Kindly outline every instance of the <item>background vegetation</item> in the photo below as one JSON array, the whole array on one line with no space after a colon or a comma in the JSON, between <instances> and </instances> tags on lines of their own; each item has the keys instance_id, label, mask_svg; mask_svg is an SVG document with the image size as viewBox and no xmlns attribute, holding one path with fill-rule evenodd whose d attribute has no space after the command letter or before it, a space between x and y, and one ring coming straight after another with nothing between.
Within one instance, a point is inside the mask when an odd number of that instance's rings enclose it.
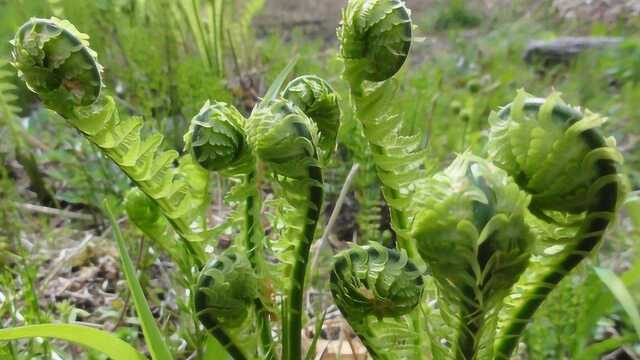
<instances>
[{"instance_id":1,"label":"background vegetation","mask_svg":"<svg viewBox=\"0 0 640 360\"><path fill-rule=\"evenodd\" d=\"M101 210L102 198L120 199L131 184L110 162L52 113L44 111L9 66L9 43L18 26L32 16L66 18L90 36L104 66L107 87L129 113L143 115L148 127L165 133L165 147L182 151L182 135L205 99L231 102L246 114L293 55L301 56L292 74L315 73L331 82L345 100L349 92L341 79L334 28L342 1L327 1L319 12L302 2L253 0L95 0L0 0L0 261L0 328L48 321L95 323L143 349L140 329L117 258L108 222ZM542 97L557 89L568 103L578 104L609 117L606 130L614 135L625 158L625 168L632 191L625 203L621 217L609 235L600 254L562 282L529 327L519 354L524 359L600 358L637 358L640 348L640 326L635 299L640 298L640 260L637 240L640 233L640 115L637 105L640 101L640 18L625 1L595 9L580 1L418 1L408 2L423 40L414 45L411 61L402 72L402 94L394 105L405 112L407 131L421 130L433 156L434 166L448 163L451 154L483 146L489 112L510 101L519 87ZM330 306L327 283L329 255L351 241L381 237L393 242L386 206L379 192L369 153L358 123L350 118L348 106L344 106L346 117L338 137L339 149L326 179L329 184L325 224L351 165L360 164L346 201L313 272L309 311L311 316ZM152 310L178 358L192 358L201 340L190 337L189 325L178 316L188 305L181 302L185 288L172 274L174 265L121 216L120 220ZM521 58L529 41L567 35L623 37L621 45L587 52L554 66L530 65ZM86 358L76 347L53 341L0 343L0 358ZM211 219L221 224L231 210L222 199L232 184L214 176L210 192L212 199ZM614 270L632 297L620 302L595 267ZM341 351L342 339L350 339L341 322L333 328L327 327L321 339ZM227 247L232 231L220 231L218 247ZM358 353L357 346L345 352Z\"/></svg>"}]
</instances>

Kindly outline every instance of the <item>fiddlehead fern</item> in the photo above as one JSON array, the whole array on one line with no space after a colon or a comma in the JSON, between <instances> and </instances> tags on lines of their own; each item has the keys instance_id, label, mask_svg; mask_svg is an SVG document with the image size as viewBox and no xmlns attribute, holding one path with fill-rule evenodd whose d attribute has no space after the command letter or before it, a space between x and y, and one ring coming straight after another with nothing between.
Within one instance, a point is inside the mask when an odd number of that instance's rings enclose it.
<instances>
[{"instance_id":1,"label":"fiddlehead fern","mask_svg":"<svg viewBox=\"0 0 640 360\"><path fill-rule=\"evenodd\" d=\"M542 255L546 260L543 267L534 272L534 277L526 279L520 291L519 298L513 303L500 330L496 345L496 357L500 359L509 358L525 326L546 297L561 280L600 244L605 231L615 214L622 189L622 179L618 171L618 164L622 162L622 157L615 147L615 140L603 138L598 129L606 119L588 111L584 113L564 104L556 92L546 99L535 98L521 91L513 102L499 112L491 115L491 130L489 142L489 152L499 166L505 169L532 197L530 208L536 216L556 233L560 232L574 234L562 246L562 251L553 255Z\"/></svg>"},{"instance_id":2,"label":"fiddlehead fern","mask_svg":"<svg viewBox=\"0 0 640 360\"><path fill-rule=\"evenodd\" d=\"M378 178L382 184L382 190L385 200L389 206L392 226L397 236L398 247L407 251L409 258L422 266L414 243L409 236L410 216L409 212L416 181L424 176L422 165L425 154L420 133L404 134L402 116L393 112L394 99L400 86L393 77L400 69L406 60L411 46L413 25L410 16L410 11L402 0L350 0L342 14L342 20L337 32L340 43L340 56L344 64L343 78L349 83L351 99L355 114L362 124L365 136L370 146ZM413 317L416 335L415 356L420 356L422 345L421 334L423 330L420 313L415 313Z\"/></svg>"},{"instance_id":3,"label":"fiddlehead fern","mask_svg":"<svg viewBox=\"0 0 640 360\"><path fill-rule=\"evenodd\" d=\"M341 44L340 54L345 66L342 77L350 83L351 97L357 118L361 121L365 135L371 148L378 178L383 185L383 194L391 210L392 224L397 235L399 246L407 251L410 257L416 261L420 261L407 233L409 225L409 210L413 189L412 184L423 176L422 163L425 153L422 145L421 134L411 134L407 137L403 132L401 115L393 113L393 104L398 88L397 80L390 78L398 72L407 57L411 43L412 25L409 11L402 0L351 0L343 11L343 18L337 33Z\"/></svg>"},{"instance_id":4,"label":"fiddlehead fern","mask_svg":"<svg viewBox=\"0 0 640 360\"><path fill-rule=\"evenodd\" d=\"M319 131L319 146L323 153L321 158L326 161L332 153L336 145L336 140L341 118L341 110L339 104L339 96L326 81L316 76L310 75L305 75L292 80L285 88L282 92L282 97L290 101L300 108L317 126Z\"/></svg>"},{"instance_id":5,"label":"fiddlehead fern","mask_svg":"<svg viewBox=\"0 0 640 360\"><path fill-rule=\"evenodd\" d=\"M351 84L352 90L358 92L362 81L380 82L388 79L397 73L406 60L411 45L412 33L412 25L409 11L402 0L351 0L343 11L341 24L337 33L341 46L340 54L345 64L344 78Z\"/></svg>"},{"instance_id":6,"label":"fiddlehead fern","mask_svg":"<svg viewBox=\"0 0 640 360\"><path fill-rule=\"evenodd\" d=\"M323 186L322 169L319 164L318 155L318 132L316 124L301 110L291 102L279 98L259 105L253 112L249 121L247 132L248 141L259 159L274 173L285 190L288 202L295 208L296 215L289 227L291 231L288 237L295 237L293 261L287 299L287 318L286 330L289 335L283 351L283 359L301 359L302 302L306 271L310 247L313 240L323 201Z\"/></svg>"},{"instance_id":7,"label":"fiddlehead fern","mask_svg":"<svg viewBox=\"0 0 640 360\"><path fill-rule=\"evenodd\" d=\"M258 296L256 275L249 261L241 254L232 250L228 250L221 255L214 258L208 262L199 275L194 300L194 307L198 318L204 326L227 350L235 360L255 358L254 354L249 354L246 349L255 349L251 344L255 343L255 338L250 334L244 332L245 328L252 326L246 324L253 315L253 305Z\"/></svg>"},{"instance_id":8,"label":"fiddlehead fern","mask_svg":"<svg viewBox=\"0 0 640 360\"><path fill-rule=\"evenodd\" d=\"M101 94L102 83L101 78L102 68L97 61L95 52L88 47L88 36L80 33L69 22L50 19L32 19L21 27L13 41L13 63L30 89L39 95L47 106L60 114L127 174L140 189L157 202L161 211L182 238L191 241L202 241L206 233L199 210L206 196L207 173L190 167L187 174L185 165L175 168L172 164L178 157L177 151L159 151L163 136L157 132L143 140L141 136L142 120L137 117L120 117L113 98ZM198 246L187 245L199 260L203 260L203 254ZM187 160L182 159L180 164L188 164Z\"/></svg>"},{"instance_id":9,"label":"fiddlehead fern","mask_svg":"<svg viewBox=\"0 0 640 360\"><path fill-rule=\"evenodd\" d=\"M424 193L422 210L417 214L413 226L412 234L416 240L420 254L429 266L446 303L459 314L457 321L458 330L454 351L456 359L490 358L492 344L481 343L482 338L493 339L493 329L489 317L496 314L502 304L503 299L528 265L532 240L529 228L525 222L525 216L530 197L517 186L506 173L481 158L463 153L448 168L428 179L420 191Z\"/></svg>"},{"instance_id":10,"label":"fiddlehead fern","mask_svg":"<svg viewBox=\"0 0 640 360\"><path fill-rule=\"evenodd\" d=\"M422 276L416 265L408 259L407 252L388 249L377 243L371 243L366 246L356 246L335 256L335 261L331 275L331 290L335 303L361 339L374 359L402 359L414 354L411 345L416 334L412 332L413 328L410 320L404 317L415 309L422 299L424 284ZM378 321L369 318L374 316Z\"/></svg>"},{"instance_id":11,"label":"fiddlehead fern","mask_svg":"<svg viewBox=\"0 0 640 360\"><path fill-rule=\"evenodd\" d=\"M103 69L97 61L97 54L89 47L88 36L79 32L70 22L55 18L47 19L32 18L19 29L12 43L14 49L12 54L14 59L13 64L18 70L19 74L27 84L30 90L38 94L46 104L61 114L68 114L74 107L92 105L97 99L103 86L101 73Z\"/></svg>"},{"instance_id":12,"label":"fiddlehead fern","mask_svg":"<svg viewBox=\"0 0 640 360\"><path fill-rule=\"evenodd\" d=\"M250 150L247 145L244 132L245 118L232 106L219 102L210 103L206 102L197 115L193 117L189 131L184 135L185 149L191 149L194 159L204 168L210 171L222 171L233 174L253 171L253 161Z\"/></svg>"},{"instance_id":13,"label":"fiddlehead fern","mask_svg":"<svg viewBox=\"0 0 640 360\"><path fill-rule=\"evenodd\" d=\"M260 228L256 221L259 202L259 198L255 182L255 160L245 135L246 120L233 106L219 102L210 103L206 102L197 115L193 117L189 130L184 137L185 149L190 149L193 157L200 166L210 171L217 171L227 175L245 175L244 183L238 186L245 192L244 225L244 244L248 259L255 271L260 273L262 269L262 235L255 232ZM258 320L260 324L263 353L268 357L274 353L268 316L261 298L257 298L255 303Z\"/></svg>"}]
</instances>

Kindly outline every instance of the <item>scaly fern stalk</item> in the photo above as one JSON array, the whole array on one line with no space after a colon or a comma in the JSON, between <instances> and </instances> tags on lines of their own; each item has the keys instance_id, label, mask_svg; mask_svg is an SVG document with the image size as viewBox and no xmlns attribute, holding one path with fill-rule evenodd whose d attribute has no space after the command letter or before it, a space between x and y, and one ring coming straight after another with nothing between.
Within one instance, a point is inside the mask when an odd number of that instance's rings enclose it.
<instances>
[{"instance_id":1,"label":"scaly fern stalk","mask_svg":"<svg viewBox=\"0 0 640 360\"><path fill-rule=\"evenodd\" d=\"M406 60L411 45L412 27L409 11L401 0L351 0L343 11L341 24L337 31L340 42L340 56L344 63L343 77L350 85L352 103L355 109L356 117L361 121L365 135L370 145L378 176L383 186L383 194L390 208L393 227L396 232L400 249L405 249L412 259L419 261L416 250L407 233L409 225L409 215L407 211L410 205L411 193L410 184L422 176L420 168L424 154L419 135L402 136L402 116L393 113L393 101L398 90L398 84L392 77L397 73Z\"/></svg>"},{"instance_id":2,"label":"scaly fern stalk","mask_svg":"<svg viewBox=\"0 0 640 360\"><path fill-rule=\"evenodd\" d=\"M413 261L422 262L408 233L410 224L409 213L413 189L410 185L424 174L421 168L424 152L419 134L402 136L402 117L393 113L393 101L398 90L398 84L392 77L399 71L408 56L412 40L412 24L409 11L402 0L350 0L342 14L342 21L337 32L340 43L340 56L345 64L342 76L349 84L352 104L357 118L361 121L365 135L370 145L378 177L383 186L382 192L390 210L392 226L396 234L399 248L404 249ZM414 313L415 333L419 335L416 339L415 356L420 358L422 345L422 322L420 313Z\"/></svg>"},{"instance_id":3,"label":"scaly fern stalk","mask_svg":"<svg viewBox=\"0 0 640 360\"><path fill-rule=\"evenodd\" d=\"M484 159L466 153L458 157L448 168L428 179L420 190L422 209L416 216L412 232L421 255L431 270L444 302L443 311L450 309L456 312L449 317L457 320L457 333L455 338L447 340L455 344L453 352L457 360L490 359L495 322L490 319L500 308L504 299L527 266L533 239L525 220L530 197L516 185L506 173Z\"/></svg>"},{"instance_id":4,"label":"scaly fern stalk","mask_svg":"<svg viewBox=\"0 0 640 360\"><path fill-rule=\"evenodd\" d=\"M615 147L615 140L603 138L598 129L606 119L588 111L584 113L564 104L557 93L546 99L534 98L521 90L513 103L491 117L491 132L489 142L489 153L497 164L508 172L532 197L530 209L539 218L557 231L570 231L575 228L574 240L564 245L564 249L550 260L550 264L525 285L521 298L508 313L507 319L501 327L495 346L497 359L508 359L518 343L519 338L528 322L547 296L561 280L599 245L608 226L615 214L622 190L622 179L617 168L623 159ZM578 225L563 223L563 219L568 219L579 216Z\"/></svg>"},{"instance_id":5,"label":"scaly fern stalk","mask_svg":"<svg viewBox=\"0 0 640 360\"><path fill-rule=\"evenodd\" d=\"M322 170L318 162L318 132L316 124L296 106L292 103L281 99L275 99L259 105L253 112L249 121L247 134L249 142L260 160L264 162L279 179L289 202L294 206L299 216L296 224L291 224L292 227L300 227L300 231L296 231L297 239L294 252L293 265L290 276L290 283L287 296L287 327L288 334L283 351L283 359L301 359L301 346L303 290L310 246L313 240L323 201L323 185Z\"/></svg>"},{"instance_id":6,"label":"scaly fern stalk","mask_svg":"<svg viewBox=\"0 0 640 360\"><path fill-rule=\"evenodd\" d=\"M244 245L247 257L254 270L259 274L263 272L262 261L262 238L255 232L259 225L256 220L256 216L259 205L259 198L255 180L255 160L252 151L247 143L245 134L246 120L233 106L219 102L211 103L207 102L192 120L189 130L184 137L185 149L189 149L200 166L209 171L216 171L229 176L244 176L244 183L241 187L244 193L245 203L243 216L244 220L243 235ZM274 356L273 341L271 335L271 328L266 310L260 298L256 298L255 303L259 331L261 336L262 356L267 359Z\"/></svg>"},{"instance_id":7,"label":"scaly fern stalk","mask_svg":"<svg viewBox=\"0 0 640 360\"><path fill-rule=\"evenodd\" d=\"M186 244L201 262L204 257L199 245L191 245L188 241L203 241L206 237L206 229L201 226L200 207L205 199L207 180L206 172L191 168L187 175L182 167L174 168L172 164L179 156L176 151L159 151L163 136L156 132L144 140L141 136L142 120L137 117L120 117L114 101L111 97L101 94L102 84L102 68L97 61L95 52L89 48L88 36L79 32L71 23L53 18L48 20L34 18L20 28L13 41L13 64L30 89L39 95L47 107L57 112L94 144L121 169L140 189L157 202L163 214L181 237L187 240Z\"/></svg>"},{"instance_id":8,"label":"scaly fern stalk","mask_svg":"<svg viewBox=\"0 0 640 360\"><path fill-rule=\"evenodd\" d=\"M409 346L408 350L402 347L412 343L415 336L411 322L405 316L413 311L422 300L424 281L416 265L408 259L407 252L388 249L377 243L373 242L366 246L356 246L335 256L335 261L331 276L331 290L336 304L351 326L356 331L374 359L405 359L414 356L413 349ZM371 320L372 316L378 320Z\"/></svg>"}]
</instances>

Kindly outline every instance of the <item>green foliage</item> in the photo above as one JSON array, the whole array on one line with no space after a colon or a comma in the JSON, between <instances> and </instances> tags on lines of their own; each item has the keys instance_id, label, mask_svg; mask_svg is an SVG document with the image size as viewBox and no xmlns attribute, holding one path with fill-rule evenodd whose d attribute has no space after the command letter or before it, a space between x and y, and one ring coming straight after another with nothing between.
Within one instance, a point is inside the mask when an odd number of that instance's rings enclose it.
<instances>
[{"instance_id":1,"label":"green foliage","mask_svg":"<svg viewBox=\"0 0 640 360\"><path fill-rule=\"evenodd\" d=\"M313 279L307 279L306 268L322 209L323 192L331 200L352 163L361 165L338 236L364 244L338 254L331 277L334 300L375 359L471 359L508 358L521 340L526 357L592 359L634 340L632 300L638 287L623 274L625 312L593 272L572 271L600 246L621 198L621 168L630 172L632 187L638 184L634 117L638 94L634 38L609 52L580 55L575 64L538 72L524 68L519 57L529 37L553 37L553 21L537 24L535 11L522 19L512 10L506 18L488 13L487 25L457 40L458 29L479 23L471 5L455 0L435 10L436 30L452 29L449 43L442 32L412 50L420 61L406 61L414 29L402 0L351 0L343 13L340 52L330 51L294 31L291 40L278 34L255 40L250 24L265 0L239 1L97 1L78 8L72 1L59 0L19 10L12 2L0 17L0 32L16 19L26 20L26 13L62 12L92 36L92 44L109 71L102 73L95 57L78 56L90 50L83 36L53 21L53 27L25 27L18 64L45 102L91 142L77 143L71 132L57 126L55 113L29 115L15 128L18 141L33 145L32 133L54 150L33 146L44 167L44 180L59 190L56 198L77 204L73 211L90 211L83 204L99 205L103 194L118 197L132 180L136 187L128 191L123 204L129 219L151 242L151 249L140 254L140 281L151 304L159 302L156 282L148 283L150 263L165 265L167 254L178 271L169 266L168 305L158 308L170 350L180 357L229 358L302 359L301 330L305 323L304 288L322 288L328 264L321 264ZM5 320L17 308L30 324L49 320L49 311L39 307L35 258L28 275L2 272L0 312ZM235 108L225 79L225 57L231 53L242 88L236 95L257 98L262 77L275 82L247 120ZM606 262L614 251L622 267L631 255L629 248L636 207L631 199L622 219L600 250ZM604 111L602 116L565 104L556 93L542 100L520 91L512 104L500 108L522 85L538 94L555 87L569 101ZM23 105L31 102L1 72L0 102ZM57 352L60 345L30 341L26 357ZM25 342L11 342L0 348L0 357L18 358ZM2 214L20 219L14 204L24 199L0 200ZM324 317L317 316L312 347L304 358L313 358ZM139 335L134 324L118 331L131 342ZM19 229L3 229L0 235L22 240ZM0 261L16 262L14 243ZM1 168L3 183L14 183L11 156L8 177ZM26 306L10 289L24 287ZM95 69L112 93L96 85ZM612 139L614 134L626 158L624 165ZM322 75L303 75L285 85L290 72ZM17 106L2 118L19 120ZM50 65L49 56L61 59L62 67ZM124 171L119 178L110 174L116 166ZM343 66L345 81L334 81ZM340 110L339 97L352 103ZM221 252L229 238L233 249ZM234 102L243 113L250 106ZM398 72L405 62L410 71Z\"/></svg>"},{"instance_id":2,"label":"green foliage","mask_svg":"<svg viewBox=\"0 0 640 360\"><path fill-rule=\"evenodd\" d=\"M135 268L126 248L126 243L109 204L106 200L105 205L108 218L113 230L113 233L121 259L123 271L134 301L136 311L140 320L146 343L153 360L171 360L173 357L152 314L137 276Z\"/></svg>"},{"instance_id":3,"label":"green foliage","mask_svg":"<svg viewBox=\"0 0 640 360\"><path fill-rule=\"evenodd\" d=\"M481 17L470 9L468 3L463 0L450 0L443 3L447 4L443 6L437 16L434 26L436 30L444 30L456 28L471 28L477 26L481 23Z\"/></svg>"},{"instance_id":4,"label":"green foliage","mask_svg":"<svg viewBox=\"0 0 640 360\"><path fill-rule=\"evenodd\" d=\"M194 159L204 168L210 171L216 171L225 170L231 173L246 172L247 165L252 165L251 151L246 143L244 129L246 120L233 106L216 102L211 105L208 101L196 116L192 119L190 129L185 135L185 149L191 149Z\"/></svg>"},{"instance_id":5,"label":"green foliage","mask_svg":"<svg viewBox=\"0 0 640 360\"><path fill-rule=\"evenodd\" d=\"M251 353L256 347L256 339L253 333L253 306L258 296L257 287L257 278L249 261L240 253L228 249L226 252L210 260L202 270L198 278L194 298L194 307L198 318L208 331L215 337L234 359L256 358Z\"/></svg>"},{"instance_id":6,"label":"green foliage","mask_svg":"<svg viewBox=\"0 0 640 360\"><path fill-rule=\"evenodd\" d=\"M287 101L276 99L265 104L255 109L248 122L247 138L259 159L268 164L277 174L292 178L303 178L309 176L306 167L317 160L318 127L301 109Z\"/></svg>"},{"instance_id":7,"label":"green foliage","mask_svg":"<svg viewBox=\"0 0 640 360\"><path fill-rule=\"evenodd\" d=\"M114 359L123 360L140 360L146 358L124 341L106 332L87 326L71 324L42 324L6 329L0 329L0 340L12 340L16 339L41 337L52 338L73 342L88 348L94 349L103 353Z\"/></svg>"},{"instance_id":8,"label":"green foliage","mask_svg":"<svg viewBox=\"0 0 640 360\"><path fill-rule=\"evenodd\" d=\"M18 31L12 43L14 47L13 53L14 65L29 88L38 94L47 103L61 113L68 113L72 107L89 105L96 101L103 85L101 74L102 68L97 62L96 53L88 47L88 36L79 32L71 23L53 18L49 20L41 19L33 19L22 26Z\"/></svg>"},{"instance_id":9,"label":"green foliage","mask_svg":"<svg viewBox=\"0 0 640 360\"><path fill-rule=\"evenodd\" d=\"M424 282L421 273L415 264L409 260L406 252L386 248L373 242L365 246L357 246L336 255L331 277L331 290L337 306L360 336L372 356L382 359L402 359L414 353L412 346L415 334L411 335L410 321L406 319L396 320L396 319L413 311L422 300ZM377 322L369 320L369 316L377 318ZM391 347L394 351L390 352Z\"/></svg>"},{"instance_id":10,"label":"green foliage","mask_svg":"<svg viewBox=\"0 0 640 360\"><path fill-rule=\"evenodd\" d=\"M345 63L344 79L351 83L352 89L357 89L362 80L373 81L383 81L394 75L405 62L411 45L412 27L409 11L402 0L358 0L349 2L343 12L341 25L338 30L338 36L341 46L340 55Z\"/></svg>"},{"instance_id":11,"label":"green foliage","mask_svg":"<svg viewBox=\"0 0 640 360\"><path fill-rule=\"evenodd\" d=\"M421 256L427 263L446 303L442 305L443 309L451 312L451 318L457 318L452 314L457 313L460 318L458 339L447 339L452 342L457 341L456 356L466 357L473 353L480 353L482 338L492 340L493 331L490 319L500 308L504 299L527 266L533 239L525 220L529 198L506 174L484 159L463 153L448 168L427 180L420 190L424 195L423 204L414 221L412 233ZM483 344L484 357L490 357L491 345Z\"/></svg>"},{"instance_id":12,"label":"green foliage","mask_svg":"<svg viewBox=\"0 0 640 360\"><path fill-rule=\"evenodd\" d=\"M589 138L589 130L600 127L606 119L596 114L588 112L584 115L562 104L557 93L553 94L545 100L533 98L521 91L513 104L490 118L492 125L488 146L490 155L498 165L511 174L522 187L532 194L532 207L537 210L553 210L579 213L592 207L600 199L594 198L592 186L599 177L598 160L603 159L613 159L618 162L622 161L621 155L615 148L615 139L609 138L607 144L598 144L596 139ZM601 180L600 186L606 185Z\"/></svg>"},{"instance_id":13,"label":"green foliage","mask_svg":"<svg viewBox=\"0 0 640 360\"><path fill-rule=\"evenodd\" d=\"M326 81L316 76L310 75L305 75L292 80L284 89L281 94L282 98L289 100L299 108L317 125L319 133L319 146L322 151L321 158L326 161L331 155L336 145L336 140L342 115L339 103L339 96Z\"/></svg>"},{"instance_id":14,"label":"green foliage","mask_svg":"<svg viewBox=\"0 0 640 360\"><path fill-rule=\"evenodd\" d=\"M232 251L227 251L208 262L201 272L198 279L197 292L194 299L197 313L201 319L208 318L204 323L216 323L223 327L235 328L241 325L249 316L252 305L257 296L257 285L256 276L248 260L240 253Z\"/></svg>"}]
</instances>

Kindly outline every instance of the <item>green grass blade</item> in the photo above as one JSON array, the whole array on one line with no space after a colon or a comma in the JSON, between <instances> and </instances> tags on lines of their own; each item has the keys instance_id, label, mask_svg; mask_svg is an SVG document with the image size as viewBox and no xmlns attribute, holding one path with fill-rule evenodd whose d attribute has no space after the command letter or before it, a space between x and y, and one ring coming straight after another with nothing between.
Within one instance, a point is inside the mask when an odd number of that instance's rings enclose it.
<instances>
[{"instance_id":1,"label":"green grass blade","mask_svg":"<svg viewBox=\"0 0 640 360\"><path fill-rule=\"evenodd\" d=\"M263 99L264 104L265 103L276 98L288 76L293 69L299 59L299 55L295 55L289 62L285 67L278 75L267 91Z\"/></svg>"},{"instance_id":2,"label":"green grass blade","mask_svg":"<svg viewBox=\"0 0 640 360\"><path fill-rule=\"evenodd\" d=\"M600 279L609 289L614 296L622 306L630 318L637 335L640 339L640 313L637 306L632 296L622 280L612 271L608 269L597 267L593 268Z\"/></svg>"},{"instance_id":3,"label":"green grass blade","mask_svg":"<svg viewBox=\"0 0 640 360\"><path fill-rule=\"evenodd\" d=\"M95 350L103 353L112 359L117 360L140 360L146 358L129 344L115 336L107 332L86 326L71 324L40 324L4 329L0 329L0 341L14 340L18 339L40 337L57 339L72 342L81 346Z\"/></svg>"},{"instance_id":4,"label":"green grass blade","mask_svg":"<svg viewBox=\"0 0 640 360\"><path fill-rule=\"evenodd\" d=\"M314 331L314 335L308 351L305 357L305 360L311 360L315 358L316 354L316 345L322 331L322 327L327 313L328 312L324 311L321 317L317 319L315 324Z\"/></svg>"},{"instance_id":5,"label":"green grass blade","mask_svg":"<svg viewBox=\"0 0 640 360\"><path fill-rule=\"evenodd\" d=\"M613 337L593 344L585 348L582 352L578 353L575 357L576 360L596 360L601 358L601 355L612 351L626 344L630 343L634 340L634 336L626 336L622 337Z\"/></svg>"},{"instance_id":6,"label":"green grass blade","mask_svg":"<svg viewBox=\"0 0 640 360\"><path fill-rule=\"evenodd\" d=\"M105 201L105 206L109 221L112 227L121 259L125 275L142 328L146 344L153 359L158 360L165 360L174 359L154 319L139 282L131 259L127 251L125 241L123 237L118 224L114 216L109 203Z\"/></svg>"}]
</instances>

